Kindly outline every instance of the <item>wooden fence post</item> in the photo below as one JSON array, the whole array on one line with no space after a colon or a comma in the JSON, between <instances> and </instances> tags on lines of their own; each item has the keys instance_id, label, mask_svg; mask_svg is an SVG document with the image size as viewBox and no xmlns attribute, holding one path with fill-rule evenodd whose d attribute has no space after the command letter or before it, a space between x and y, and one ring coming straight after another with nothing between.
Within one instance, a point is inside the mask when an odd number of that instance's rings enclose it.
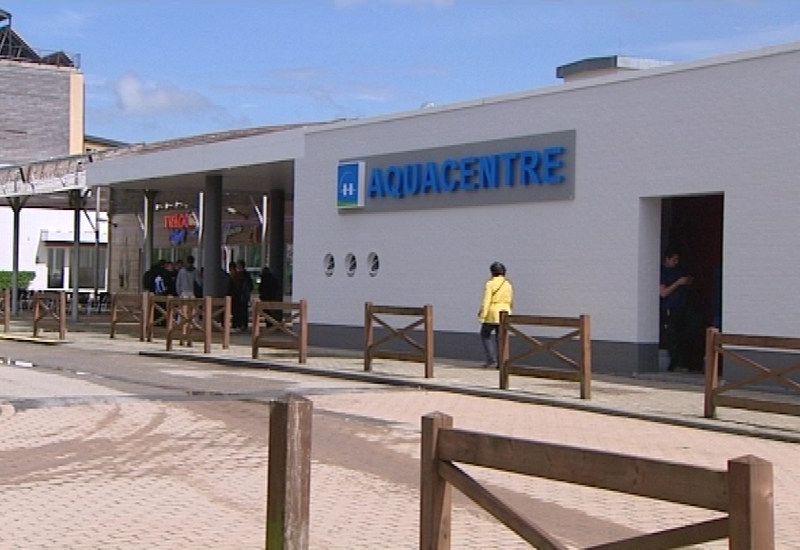
<instances>
[{"instance_id":1,"label":"wooden fence post","mask_svg":"<svg viewBox=\"0 0 800 550\"><path fill-rule=\"evenodd\" d=\"M312 404L310 400L298 396L290 395L285 399L273 402L270 413L266 543L266 550L304 550L308 548L310 497Z\"/></svg>"},{"instance_id":2,"label":"wooden fence post","mask_svg":"<svg viewBox=\"0 0 800 550\"><path fill-rule=\"evenodd\" d=\"M717 337L719 333L717 329L713 327L709 327L706 331L705 352L705 383L704 406L704 416L712 419L715 415L714 392L718 385L718 371L719 357L716 350L717 344Z\"/></svg>"},{"instance_id":3,"label":"wooden fence post","mask_svg":"<svg viewBox=\"0 0 800 550\"><path fill-rule=\"evenodd\" d=\"M591 353L591 347L590 316L585 314L579 316L580 329L580 395L581 399L591 399L591 380L592 376L591 369L592 360Z\"/></svg>"},{"instance_id":4,"label":"wooden fence post","mask_svg":"<svg viewBox=\"0 0 800 550\"><path fill-rule=\"evenodd\" d=\"M508 367L510 340L510 332L508 329L508 311L500 311L500 321L498 331L498 352L499 382L500 389L507 390L509 387L509 378Z\"/></svg>"},{"instance_id":5,"label":"wooden fence post","mask_svg":"<svg viewBox=\"0 0 800 550\"><path fill-rule=\"evenodd\" d=\"M141 292L141 312L140 323L139 332L140 330L139 338L140 342L144 342L146 338L147 334L148 321L149 315L149 297L148 292Z\"/></svg>"},{"instance_id":6,"label":"wooden fence post","mask_svg":"<svg viewBox=\"0 0 800 550\"><path fill-rule=\"evenodd\" d=\"M232 299L229 295L224 298L223 319L222 325L223 337L223 349L227 350L230 346L231 320ZM255 318L257 319L257 313Z\"/></svg>"},{"instance_id":7,"label":"wooden fence post","mask_svg":"<svg viewBox=\"0 0 800 550\"><path fill-rule=\"evenodd\" d=\"M453 420L451 416L437 412L423 416L422 421L421 446L421 473L420 540L419 549L424 550L449 550L451 543L451 499L452 487L438 474L438 433L440 428L452 428Z\"/></svg>"},{"instance_id":8,"label":"wooden fence post","mask_svg":"<svg viewBox=\"0 0 800 550\"><path fill-rule=\"evenodd\" d=\"M66 322L67 318L66 297L66 293L62 291L63 292L59 292L59 316L58 320L59 330L59 340L65 340L66 336Z\"/></svg>"},{"instance_id":9,"label":"wooden fence post","mask_svg":"<svg viewBox=\"0 0 800 550\"><path fill-rule=\"evenodd\" d=\"M299 363L306 364L308 352L308 329L307 306L307 299L300 299L299 322L300 323L299 330L299 340L298 344L299 352Z\"/></svg>"},{"instance_id":10,"label":"wooden fence post","mask_svg":"<svg viewBox=\"0 0 800 550\"><path fill-rule=\"evenodd\" d=\"M172 331L173 333L175 319L172 313L172 297L167 297L166 313L166 351L172 351ZM151 332L152 334L152 327Z\"/></svg>"},{"instance_id":11,"label":"wooden fence post","mask_svg":"<svg viewBox=\"0 0 800 550\"><path fill-rule=\"evenodd\" d=\"M425 364L425 378L433 378L434 356L434 345L433 322L433 306L428 304L423 307L424 323L424 342Z\"/></svg>"},{"instance_id":12,"label":"wooden fence post","mask_svg":"<svg viewBox=\"0 0 800 550\"><path fill-rule=\"evenodd\" d=\"M372 302L365 302L365 336L364 359L364 370L369 373L372 369L372 362L371 349L373 341L372 305Z\"/></svg>"},{"instance_id":13,"label":"wooden fence post","mask_svg":"<svg viewBox=\"0 0 800 550\"><path fill-rule=\"evenodd\" d=\"M10 297L10 293L9 289L3 289L3 317L4 332L6 333L10 332L10 322L12 303Z\"/></svg>"},{"instance_id":14,"label":"wooden fence post","mask_svg":"<svg viewBox=\"0 0 800 550\"><path fill-rule=\"evenodd\" d=\"M211 346L213 335L213 300L212 296L208 295L203 298L202 312L203 316L204 348L204 353L209 354L211 351Z\"/></svg>"},{"instance_id":15,"label":"wooden fence post","mask_svg":"<svg viewBox=\"0 0 800 550\"><path fill-rule=\"evenodd\" d=\"M745 456L728 461L729 527L729 549L734 550L774 550L774 523L773 472L771 463L754 456Z\"/></svg>"}]
</instances>

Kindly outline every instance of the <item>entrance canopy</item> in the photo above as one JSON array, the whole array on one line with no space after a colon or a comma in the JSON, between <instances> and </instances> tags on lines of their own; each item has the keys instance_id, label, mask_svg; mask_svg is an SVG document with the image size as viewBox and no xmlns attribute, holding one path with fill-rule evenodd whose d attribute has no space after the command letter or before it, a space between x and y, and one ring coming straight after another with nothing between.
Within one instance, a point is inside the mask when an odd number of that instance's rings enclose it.
<instances>
[{"instance_id":1,"label":"entrance canopy","mask_svg":"<svg viewBox=\"0 0 800 550\"><path fill-rule=\"evenodd\" d=\"M237 197L241 200L242 195L260 196L276 189L282 190L290 197L293 192L294 159L304 155L304 125L282 125L204 135L114 150L100 162L93 163L87 171L86 184L91 187L108 187L111 191L111 210L115 213L137 213L142 211L143 191L156 191L156 208L195 204L207 176L221 176L224 195Z\"/></svg>"}]
</instances>

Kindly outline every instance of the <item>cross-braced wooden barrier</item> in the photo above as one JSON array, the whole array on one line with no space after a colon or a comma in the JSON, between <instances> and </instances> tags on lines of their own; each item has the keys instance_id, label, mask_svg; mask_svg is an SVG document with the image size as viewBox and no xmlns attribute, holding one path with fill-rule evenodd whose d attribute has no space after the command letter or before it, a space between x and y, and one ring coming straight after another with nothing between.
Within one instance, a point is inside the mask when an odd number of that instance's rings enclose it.
<instances>
[{"instance_id":1,"label":"cross-braced wooden barrier","mask_svg":"<svg viewBox=\"0 0 800 550\"><path fill-rule=\"evenodd\" d=\"M434 374L433 370L434 362L433 311L432 305L426 305L422 307L407 307L376 305L368 301L365 305L365 335L364 370L368 372L372 371L372 361L376 358L380 358L424 363L425 378L432 378ZM378 315L387 316L421 317L402 328L395 328ZM401 340L416 351L402 351L378 349L388 343ZM389 332L378 341L374 341L374 324L381 326ZM422 325L422 343L418 342L410 336L413 330Z\"/></svg>"},{"instance_id":2,"label":"cross-braced wooden barrier","mask_svg":"<svg viewBox=\"0 0 800 550\"><path fill-rule=\"evenodd\" d=\"M271 403L269 427L269 460L268 464L266 550L303 550L308 548L309 540L310 485L311 469L311 436L313 405L311 401L301 397L291 395L286 398Z\"/></svg>"},{"instance_id":3,"label":"cross-braced wooden barrier","mask_svg":"<svg viewBox=\"0 0 800 550\"><path fill-rule=\"evenodd\" d=\"M146 335L147 327L148 293L116 293L112 295L111 304L110 333L110 338L114 339L119 328L126 327L134 327L138 332L140 341L144 341Z\"/></svg>"},{"instance_id":4,"label":"cross-braced wooden barrier","mask_svg":"<svg viewBox=\"0 0 800 550\"><path fill-rule=\"evenodd\" d=\"M173 340L178 339L182 345L192 346L195 334L199 334L198 340L203 342L204 348L204 353L210 353L215 327L222 332L222 349L229 349L230 339L231 301L230 297L218 298L207 296L202 298L188 298L168 297L166 305L166 351L172 351Z\"/></svg>"},{"instance_id":5,"label":"cross-braced wooden barrier","mask_svg":"<svg viewBox=\"0 0 800 550\"><path fill-rule=\"evenodd\" d=\"M792 338L730 334L721 333L716 328L708 328L706 335L706 350L705 367L706 371L704 415L709 418L714 417L717 406L721 406L783 414L800 416L800 384L789 376L800 374L800 356L795 354L786 356L787 360L795 359L787 365L771 368L742 353L749 351L760 351L774 355L776 351L797 352L800 348L800 338ZM748 377L719 386L719 371L720 361L723 357L736 364L749 369ZM758 391L766 382L791 391L788 396L768 395L762 391L759 398L731 394L738 391L745 390Z\"/></svg>"},{"instance_id":6,"label":"cross-braced wooden barrier","mask_svg":"<svg viewBox=\"0 0 800 550\"><path fill-rule=\"evenodd\" d=\"M43 291L34 293L33 314L33 336L38 337L40 332L44 327L54 329L58 331L60 340L64 340L66 335L67 304L65 292L51 292Z\"/></svg>"},{"instance_id":7,"label":"cross-braced wooden barrier","mask_svg":"<svg viewBox=\"0 0 800 550\"><path fill-rule=\"evenodd\" d=\"M451 416L432 412L422 418L420 546L424 550L448 550L451 542L451 487L455 487L534 547L544 550L567 550L567 546L536 523L523 517L455 464L461 463L685 505L723 513L723 517L598 545L590 548L609 550L624 550L648 548L672 549L728 538L730 550L774 550L774 513L772 464L758 457L746 456L728 461L727 471L600 451L454 429Z\"/></svg>"},{"instance_id":8,"label":"cross-braced wooden barrier","mask_svg":"<svg viewBox=\"0 0 800 550\"><path fill-rule=\"evenodd\" d=\"M590 315L582 315L577 318L518 315L510 315L505 312L501 312L499 331L500 389L509 389L509 375L526 376L580 382L580 399L591 399L591 350ZM545 340L528 335L519 327L523 325L575 329L559 337ZM526 358L539 353L555 357L564 368L525 365L520 362ZM579 345L579 356L576 361L558 350L557 346L577 338ZM513 356L510 351L512 334L518 337L526 344L525 350Z\"/></svg>"},{"instance_id":9,"label":"cross-braced wooden barrier","mask_svg":"<svg viewBox=\"0 0 800 550\"><path fill-rule=\"evenodd\" d=\"M307 361L308 349L308 326L307 301L303 299L298 302L279 302L255 300L252 303L252 359L259 359L259 348L289 349L298 351L298 362L304 365Z\"/></svg>"},{"instance_id":10,"label":"cross-braced wooden barrier","mask_svg":"<svg viewBox=\"0 0 800 550\"><path fill-rule=\"evenodd\" d=\"M2 313L3 325L4 332L6 333L10 332L10 323L12 303L11 302L9 289L3 289L2 294L0 297L0 313Z\"/></svg>"},{"instance_id":11,"label":"cross-braced wooden barrier","mask_svg":"<svg viewBox=\"0 0 800 550\"><path fill-rule=\"evenodd\" d=\"M170 296L161 296L151 293L147 293L146 340L152 343L154 336L166 337L167 316L167 306Z\"/></svg>"}]
</instances>

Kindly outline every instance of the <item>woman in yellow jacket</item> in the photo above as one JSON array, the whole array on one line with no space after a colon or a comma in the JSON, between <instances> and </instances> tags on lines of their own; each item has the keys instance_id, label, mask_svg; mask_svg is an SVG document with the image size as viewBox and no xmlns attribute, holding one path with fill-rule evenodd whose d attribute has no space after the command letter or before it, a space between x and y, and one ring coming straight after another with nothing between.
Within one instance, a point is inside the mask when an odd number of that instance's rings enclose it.
<instances>
[{"instance_id":1,"label":"woman in yellow jacket","mask_svg":"<svg viewBox=\"0 0 800 550\"><path fill-rule=\"evenodd\" d=\"M486 282L481 306L478 315L479 320L482 324L480 333L486 360L484 368L498 368L498 339L500 316L500 312L505 311L510 314L513 306L513 288L511 282L506 279L506 268L501 262L494 262L490 267L491 278Z\"/></svg>"}]
</instances>

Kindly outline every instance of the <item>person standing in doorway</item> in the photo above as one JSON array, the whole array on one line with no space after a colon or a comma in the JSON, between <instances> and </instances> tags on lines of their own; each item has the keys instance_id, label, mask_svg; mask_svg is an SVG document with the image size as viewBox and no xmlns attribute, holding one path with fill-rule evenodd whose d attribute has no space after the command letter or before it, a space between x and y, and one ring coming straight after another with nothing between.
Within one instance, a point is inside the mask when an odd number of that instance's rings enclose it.
<instances>
[{"instance_id":1,"label":"person standing in doorway","mask_svg":"<svg viewBox=\"0 0 800 550\"><path fill-rule=\"evenodd\" d=\"M667 248L664 252L660 275L660 284L659 288L661 325L664 332L664 341L670 356L670 363L668 370L683 370L687 368L685 344L687 328L689 300L687 287L693 283L693 277L686 275L680 263L680 254L673 248Z\"/></svg>"},{"instance_id":2,"label":"person standing in doorway","mask_svg":"<svg viewBox=\"0 0 800 550\"><path fill-rule=\"evenodd\" d=\"M480 334L485 356L484 368L498 368L498 340L500 313L504 311L510 314L513 306L513 288L511 282L506 277L506 268L501 262L493 262L490 267L491 276L485 283L481 306L478 313L478 317L481 324Z\"/></svg>"}]
</instances>

